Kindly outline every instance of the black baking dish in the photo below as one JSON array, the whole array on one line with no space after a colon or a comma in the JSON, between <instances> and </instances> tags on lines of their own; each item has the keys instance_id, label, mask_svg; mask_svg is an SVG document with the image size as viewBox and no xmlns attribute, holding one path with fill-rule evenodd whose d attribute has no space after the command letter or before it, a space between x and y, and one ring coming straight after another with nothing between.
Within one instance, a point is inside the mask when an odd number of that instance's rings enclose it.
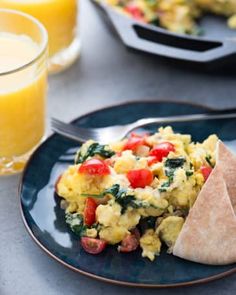
<instances>
[{"instance_id":1,"label":"black baking dish","mask_svg":"<svg viewBox=\"0 0 236 295\"><path fill-rule=\"evenodd\" d=\"M130 48L152 54L202 65L216 66L221 65L231 65L236 62L236 30L227 29L226 19L218 16L209 16L204 18L200 25L204 28L205 33L204 36L193 36L169 32L165 29L152 25L144 24L122 14L106 4L94 2L99 5L107 14L124 44L129 48Z\"/></svg>"}]
</instances>

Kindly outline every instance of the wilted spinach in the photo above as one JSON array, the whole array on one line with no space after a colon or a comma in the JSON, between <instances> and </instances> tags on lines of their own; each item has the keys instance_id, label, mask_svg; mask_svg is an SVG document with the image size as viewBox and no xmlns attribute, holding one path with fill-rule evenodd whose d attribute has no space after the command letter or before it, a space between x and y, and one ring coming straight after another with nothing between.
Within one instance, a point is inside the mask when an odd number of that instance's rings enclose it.
<instances>
[{"instance_id":1,"label":"wilted spinach","mask_svg":"<svg viewBox=\"0 0 236 295\"><path fill-rule=\"evenodd\" d=\"M83 156L80 149L76 155L75 160L75 164L83 163L87 158L97 155L101 156L103 158L108 158L112 157L115 153L115 152L111 150L108 146L109 145L99 145L101 144L94 142L96 143L92 143L88 148L85 154Z\"/></svg>"},{"instance_id":2,"label":"wilted spinach","mask_svg":"<svg viewBox=\"0 0 236 295\"><path fill-rule=\"evenodd\" d=\"M99 229L99 225L96 223L91 226L86 226L84 223L83 217L81 214L77 213L66 213L65 218L66 222L69 226L73 233L77 235L79 237L86 235L86 230L89 229L96 228L94 229Z\"/></svg>"},{"instance_id":3,"label":"wilted spinach","mask_svg":"<svg viewBox=\"0 0 236 295\"><path fill-rule=\"evenodd\" d=\"M178 158L172 158L166 159L165 164L164 162L165 169L165 173L168 178L168 179L166 182L162 183L161 187L159 189L160 192L166 192L168 187L169 187L174 180L174 175L177 168L182 168L186 160L184 157L180 157Z\"/></svg>"},{"instance_id":4,"label":"wilted spinach","mask_svg":"<svg viewBox=\"0 0 236 295\"><path fill-rule=\"evenodd\" d=\"M164 166L167 168L174 169L178 168L183 167L183 166L185 162L186 161L184 157L181 157L177 158L172 158L166 159Z\"/></svg>"},{"instance_id":5,"label":"wilted spinach","mask_svg":"<svg viewBox=\"0 0 236 295\"><path fill-rule=\"evenodd\" d=\"M141 200L137 200L134 195L130 194L127 193L127 190L120 188L120 185L119 184L115 184L110 188L108 189L103 192L103 196L107 195L105 194L110 194L114 197L116 202L122 207L121 213L124 214L128 207L131 207L135 209L142 208L148 208L152 207L158 209L160 209L146 202Z\"/></svg>"},{"instance_id":6,"label":"wilted spinach","mask_svg":"<svg viewBox=\"0 0 236 295\"><path fill-rule=\"evenodd\" d=\"M84 226L83 221L83 216L81 214L77 213L66 213L65 217L66 221L66 222L70 227L70 228L76 235L80 237L83 236L86 229L86 226Z\"/></svg>"}]
</instances>

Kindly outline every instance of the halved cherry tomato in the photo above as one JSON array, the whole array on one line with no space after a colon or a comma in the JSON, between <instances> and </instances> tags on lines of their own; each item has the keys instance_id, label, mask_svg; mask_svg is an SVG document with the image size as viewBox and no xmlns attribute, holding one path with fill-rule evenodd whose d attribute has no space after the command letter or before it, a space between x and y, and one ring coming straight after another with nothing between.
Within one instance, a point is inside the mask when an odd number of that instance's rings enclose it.
<instances>
[{"instance_id":1,"label":"halved cherry tomato","mask_svg":"<svg viewBox=\"0 0 236 295\"><path fill-rule=\"evenodd\" d=\"M137 249L139 245L140 234L138 230L136 229L135 229L132 234L128 235L122 240L121 244L118 248L119 251L121 252L125 252L125 253L133 251Z\"/></svg>"},{"instance_id":2,"label":"halved cherry tomato","mask_svg":"<svg viewBox=\"0 0 236 295\"><path fill-rule=\"evenodd\" d=\"M137 148L142 145L149 145L146 143L146 139L149 134L147 133L143 134L139 134L132 132L130 136L125 144L123 148L123 150L129 150L136 151Z\"/></svg>"},{"instance_id":3,"label":"halved cherry tomato","mask_svg":"<svg viewBox=\"0 0 236 295\"><path fill-rule=\"evenodd\" d=\"M207 180L213 169L211 167L205 166L201 166L200 170L203 176L205 181Z\"/></svg>"},{"instance_id":4,"label":"halved cherry tomato","mask_svg":"<svg viewBox=\"0 0 236 295\"><path fill-rule=\"evenodd\" d=\"M140 137L132 136L129 138L128 139L123 148L123 150L130 150L135 151L139 146L143 145L144 141L144 139Z\"/></svg>"},{"instance_id":5,"label":"halved cherry tomato","mask_svg":"<svg viewBox=\"0 0 236 295\"><path fill-rule=\"evenodd\" d=\"M149 185L150 185L153 180L153 175L151 171L147 169L138 169L136 170L131 170L127 173L127 177L130 183L133 188L143 188Z\"/></svg>"},{"instance_id":6,"label":"halved cherry tomato","mask_svg":"<svg viewBox=\"0 0 236 295\"><path fill-rule=\"evenodd\" d=\"M158 161L162 161L163 158L168 156L168 155L172 150L174 153L175 149L175 148L173 144L169 142L164 142L154 146L154 148L150 151L149 155L151 156L155 156Z\"/></svg>"},{"instance_id":7,"label":"halved cherry tomato","mask_svg":"<svg viewBox=\"0 0 236 295\"><path fill-rule=\"evenodd\" d=\"M58 177L54 186L56 194L57 192L58 194L58 185L62 177L62 173L61 175L58 176L60 177Z\"/></svg>"},{"instance_id":8,"label":"halved cherry tomato","mask_svg":"<svg viewBox=\"0 0 236 295\"><path fill-rule=\"evenodd\" d=\"M86 200L84 212L84 223L89 226L91 226L95 221L95 214L97 206L97 203L91 198L87 198Z\"/></svg>"},{"instance_id":9,"label":"halved cherry tomato","mask_svg":"<svg viewBox=\"0 0 236 295\"><path fill-rule=\"evenodd\" d=\"M92 175L106 175L110 173L109 167L105 162L105 161L98 159L94 158L86 161L81 165L78 171L80 173L86 173Z\"/></svg>"},{"instance_id":10,"label":"halved cherry tomato","mask_svg":"<svg viewBox=\"0 0 236 295\"><path fill-rule=\"evenodd\" d=\"M82 237L81 240L81 244L83 248L87 253L94 254L98 254L102 252L105 248L107 244L105 241L99 239L87 237Z\"/></svg>"},{"instance_id":11,"label":"halved cherry tomato","mask_svg":"<svg viewBox=\"0 0 236 295\"><path fill-rule=\"evenodd\" d=\"M132 17L138 20L144 21L144 15L140 8L135 5L131 4L125 7L125 11L126 11L130 14L131 14Z\"/></svg>"}]
</instances>

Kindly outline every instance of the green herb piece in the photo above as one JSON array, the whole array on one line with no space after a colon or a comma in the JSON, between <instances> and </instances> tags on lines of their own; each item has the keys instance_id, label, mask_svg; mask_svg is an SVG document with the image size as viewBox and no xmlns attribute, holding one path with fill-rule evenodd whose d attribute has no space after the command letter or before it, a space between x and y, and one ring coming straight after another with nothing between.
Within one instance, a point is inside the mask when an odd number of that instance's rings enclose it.
<instances>
[{"instance_id":1,"label":"green herb piece","mask_svg":"<svg viewBox=\"0 0 236 295\"><path fill-rule=\"evenodd\" d=\"M81 153L81 148L77 153L75 159L75 164L83 163L88 158L97 155L101 156L103 158L109 158L111 157L116 153L110 149L109 149L108 145L101 145L98 143L92 143L88 148L85 154L83 156Z\"/></svg>"},{"instance_id":2,"label":"green herb piece","mask_svg":"<svg viewBox=\"0 0 236 295\"><path fill-rule=\"evenodd\" d=\"M184 157L181 157L177 158L172 158L166 159L165 164L164 163L165 167L169 168L174 169L178 168L183 167L183 166L185 162L186 161Z\"/></svg>"},{"instance_id":3,"label":"green herb piece","mask_svg":"<svg viewBox=\"0 0 236 295\"><path fill-rule=\"evenodd\" d=\"M131 194L128 194L126 190L121 188L119 184L114 184L112 187L104 191L102 195L105 196L106 194L110 194L114 197L116 202L122 207L121 213L124 214L128 207L131 207L135 209L144 208L148 208L152 207L158 209L156 206L149 204L146 202L139 200L135 199L135 196Z\"/></svg>"},{"instance_id":4,"label":"green herb piece","mask_svg":"<svg viewBox=\"0 0 236 295\"><path fill-rule=\"evenodd\" d=\"M135 199L134 195L128 195L126 190L125 189L121 189L119 184L115 184L110 188L108 189L103 192L103 195L110 194L114 196L115 200L122 208L122 209L121 213L123 214L129 206L133 207Z\"/></svg>"},{"instance_id":5,"label":"green herb piece","mask_svg":"<svg viewBox=\"0 0 236 295\"><path fill-rule=\"evenodd\" d=\"M207 162L210 166L211 167L213 168L214 166L211 161L212 157L211 155L207 155L205 158Z\"/></svg>"},{"instance_id":6,"label":"green herb piece","mask_svg":"<svg viewBox=\"0 0 236 295\"><path fill-rule=\"evenodd\" d=\"M169 170L165 170L165 173L168 178L168 182L172 183L174 180L175 169L167 169Z\"/></svg>"},{"instance_id":7,"label":"green herb piece","mask_svg":"<svg viewBox=\"0 0 236 295\"><path fill-rule=\"evenodd\" d=\"M160 193L161 192L166 192L168 187L172 184L171 183L169 180L163 183L162 184L160 188L158 189Z\"/></svg>"},{"instance_id":8,"label":"green herb piece","mask_svg":"<svg viewBox=\"0 0 236 295\"><path fill-rule=\"evenodd\" d=\"M97 199L102 198L105 196L102 194L81 194L79 195L83 197L86 197L99 198Z\"/></svg>"},{"instance_id":9,"label":"green herb piece","mask_svg":"<svg viewBox=\"0 0 236 295\"><path fill-rule=\"evenodd\" d=\"M160 192L166 192L168 187L170 187L171 184L174 180L175 169L167 169L166 168L165 173L168 178L168 180L166 182L162 183L161 187L159 189Z\"/></svg>"},{"instance_id":10,"label":"green herb piece","mask_svg":"<svg viewBox=\"0 0 236 295\"><path fill-rule=\"evenodd\" d=\"M165 172L165 173L168 178L168 179L166 182L162 183L161 187L159 189L160 192L166 192L168 187L173 183L174 179L174 175L177 168L182 168L185 162L186 161L184 157L180 157L178 158L174 158L166 159L164 166L166 167Z\"/></svg>"},{"instance_id":11,"label":"green herb piece","mask_svg":"<svg viewBox=\"0 0 236 295\"><path fill-rule=\"evenodd\" d=\"M76 235L80 237L83 236L86 229L86 226L84 226L83 221L83 216L81 214L77 213L66 213L65 217L66 221L66 222L70 227L70 228Z\"/></svg>"},{"instance_id":12,"label":"green herb piece","mask_svg":"<svg viewBox=\"0 0 236 295\"><path fill-rule=\"evenodd\" d=\"M84 225L83 217L81 214L77 213L66 213L65 218L66 222L69 226L73 233L79 237L85 236L86 234L86 230L94 228L98 230L100 225L96 223L89 227L89 226Z\"/></svg>"},{"instance_id":13,"label":"green herb piece","mask_svg":"<svg viewBox=\"0 0 236 295\"><path fill-rule=\"evenodd\" d=\"M188 170L187 172L186 170L186 176L188 177L192 176L194 172L192 170Z\"/></svg>"}]
</instances>

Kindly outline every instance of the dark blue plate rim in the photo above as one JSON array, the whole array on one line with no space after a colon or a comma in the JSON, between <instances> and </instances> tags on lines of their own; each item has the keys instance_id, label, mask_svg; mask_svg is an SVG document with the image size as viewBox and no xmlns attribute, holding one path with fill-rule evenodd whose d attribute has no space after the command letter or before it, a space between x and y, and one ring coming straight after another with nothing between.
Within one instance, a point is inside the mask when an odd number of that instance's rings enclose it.
<instances>
[{"instance_id":1,"label":"dark blue plate rim","mask_svg":"<svg viewBox=\"0 0 236 295\"><path fill-rule=\"evenodd\" d=\"M57 135L54 133L45 139L37 148L30 157L21 175L18 187L18 193L20 212L21 217L24 225L28 233L33 240L47 255L66 267L73 271L94 279L104 282L113 284L118 285L131 287L152 288L150 289L159 288L167 288L184 287L202 284L206 283L223 278L232 274L236 273L236 267L222 273L201 279L185 282L169 284L142 284L110 279L87 272L72 266L61 259L55 255L42 244L37 238L34 234L29 225L25 217L21 200L21 196L24 180L25 174L30 164L33 157L36 153L40 152L41 147L48 141L53 139ZM181 105L188 104L203 109L203 111L213 111L218 110L211 107L196 103L185 101L166 100L145 100L146 103L157 103L155 104L162 103L173 103ZM140 104L144 102L144 101L129 101L128 102L110 105L106 107L100 108L97 109L80 116L71 121L71 123L81 119L85 118L94 114L94 113L102 111L108 109L130 105Z\"/></svg>"}]
</instances>

